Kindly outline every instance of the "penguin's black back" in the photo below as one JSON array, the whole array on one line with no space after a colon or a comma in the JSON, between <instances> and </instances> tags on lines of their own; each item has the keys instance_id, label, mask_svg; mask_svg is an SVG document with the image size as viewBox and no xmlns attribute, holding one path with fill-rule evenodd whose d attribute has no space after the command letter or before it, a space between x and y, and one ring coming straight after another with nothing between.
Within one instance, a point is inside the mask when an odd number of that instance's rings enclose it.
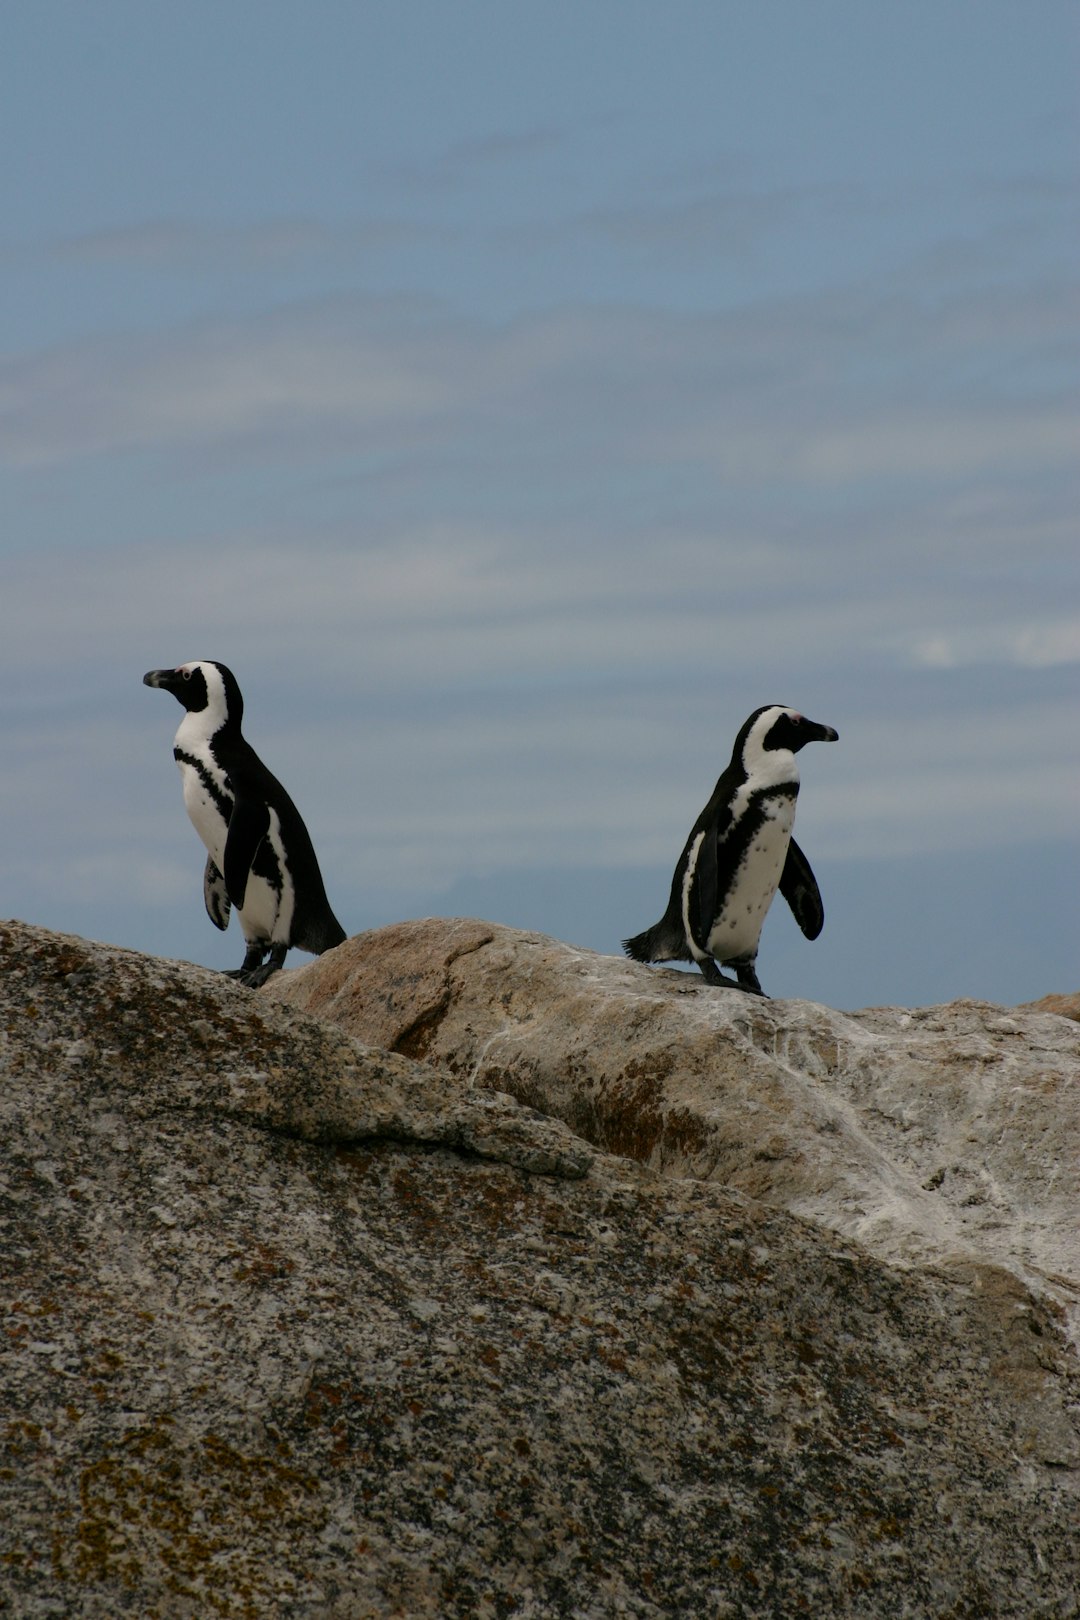
<instances>
[{"instance_id":1,"label":"penguin's black back","mask_svg":"<svg viewBox=\"0 0 1080 1620\"><path fill-rule=\"evenodd\" d=\"M343 942L347 935L330 907L314 848L305 824L289 794L238 730L230 726L219 731L211 742L212 751L227 774L236 803L251 802L272 807L277 815L294 893L294 905L288 944L317 955ZM251 871L272 881L277 877L276 860L265 843L257 851Z\"/></svg>"}]
</instances>

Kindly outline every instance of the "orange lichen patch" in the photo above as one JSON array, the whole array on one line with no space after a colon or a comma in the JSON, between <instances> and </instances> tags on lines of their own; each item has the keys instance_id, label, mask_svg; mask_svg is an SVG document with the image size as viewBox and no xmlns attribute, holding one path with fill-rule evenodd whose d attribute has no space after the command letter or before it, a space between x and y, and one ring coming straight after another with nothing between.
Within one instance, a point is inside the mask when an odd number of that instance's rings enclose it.
<instances>
[{"instance_id":1,"label":"orange lichen patch","mask_svg":"<svg viewBox=\"0 0 1080 1620\"><path fill-rule=\"evenodd\" d=\"M207 1434L193 1451L179 1446L170 1419L163 1417L128 1433L116 1451L103 1456L83 1470L79 1485L80 1517L69 1542L60 1537L54 1546L54 1569L60 1578L80 1584L115 1583L130 1590L140 1587L148 1571L160 1576L166 1590L203 1606L205 1612L230 1620L258 1620L281 1595L282 1583L294 1593L305 1573L304 1538L320 1521L316 1480L272 1456L248 1454L215 1434ZM258 1546L268 1537L295 1540L295 1552L282 1571L280 1555L273 1583L264 1574ZM237 1536L237 1516L245 1534Z\"/></svg>"}]
</instances>

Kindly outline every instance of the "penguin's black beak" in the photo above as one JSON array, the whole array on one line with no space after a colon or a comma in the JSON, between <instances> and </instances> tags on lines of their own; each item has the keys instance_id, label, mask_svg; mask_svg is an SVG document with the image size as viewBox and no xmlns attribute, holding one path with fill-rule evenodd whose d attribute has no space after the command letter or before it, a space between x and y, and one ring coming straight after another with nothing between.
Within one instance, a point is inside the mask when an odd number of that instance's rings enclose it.
<instances>
[{"instance_id":1,"label":"penguin's black beak","mask_svg":"<svg viewBox=\"0 0 1080 1620\"><path fill-rule=\"evenodd\" d=\"M147 672L143 678L143 684L152 687L172 690L176 682L178 672L174 669L161 669Z\"/></svg>"},{"instance_id":2,"label":"penguin's black beak","mask_svg":"<svg viewBox=\"0 0 1080 1620\"><path fill-rule=\"evenodd\" d=\"M839 739L839 733L832 727L814 722L800 715L795 723L798 740L796 746L800 748L813 741L835 741Z\"/></svg>"}]
</instances>

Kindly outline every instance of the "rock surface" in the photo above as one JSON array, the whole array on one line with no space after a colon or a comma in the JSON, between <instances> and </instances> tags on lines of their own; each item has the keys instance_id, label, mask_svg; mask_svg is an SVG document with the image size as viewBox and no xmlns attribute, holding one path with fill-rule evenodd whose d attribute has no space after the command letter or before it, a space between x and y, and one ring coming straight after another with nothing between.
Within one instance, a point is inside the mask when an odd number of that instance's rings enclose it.
<instances>
[{"instance_id":1,"label":"rock surface","mask_svg":"<svg viewBox=\"0 0 1080 1620\"><path fill-rule=\"evenodd\" d=\"M710 1617L1066 1617L1078 1614L1076 1361L1052 1287L1037 1275L1034 1247L1005 1265L960 1222L955 1259L921 1263L923 1232L902 1266L783 1206L769 1153L793 1141L764 1059L793 1071L829 1014L796 1002L695 1014L701 993L639 970L478 925L427 925L428 953L396 930L356 941L256 996L204 971L10 923L0 926L2 1283L5 1333L0 1345L0 1611L21 1617L362 1620L366 1617ZM765 1096L744 1129L746 1164L688 1112L682 1146L669 1119L678 1048L656 1089L645 1069L618 1103L619 1156L549 1117L582 1091L581 1124L603 1145L613 1082L589 1079L590 1000L601 1023L649 1029L661 1002L714 1030L714 1093L739 1085L743 1108ZM1001 1063L1039 1043L1047 1097L1068 1083L1067 1024L1048 1015L1012 1015L1017 1033L983 1027L1006 1014L964 1006L967 1052L939 1075L926 1055L927 1016L871 1013L854 1025L871 1050L899 1038L881 1019L913 1018L909 1135L931 1135L918 1085L953 1099ZM804 1160L838 1133L817 1123L860 1111L848 1060L819 1053L819 1103L800 1126ZM559 1024L573 1052L540 1114L506 1096L536 1033L535 1077L545 1075ZM366 1000L380 1052L286 1004L303 996L338 1015ZM1031 1078L968 1159L1036 1128ZM544 1002L558 961L580 974L577 1000L556 1017ZM1050 1188L1024 1243L1052 1250ZM464 988L486 956L494 1003ZM687 1071L703 1110L709 1088L703 1053ZM905 1140L899 1078L888 1129ZM629 972L628 988L615 996L606 975ZM808 1167L807 1198L824 1196Z\"/></svg>"},{"instance_id":2,"label":"rock surface","mask_svg":"<svg viewBox=\"0 0 1080 1620\"><path fill-rule=\"evenodd\" d=\"M1008 1266L1026 1285L1054 1299L1080 1325L1080 1029L1058 1016L970 1001L923 1009L875 1008L849 1015L804 1001L771 1001L708 987L700 977L568 947L552 939L476 921L424 920L358 936L328 955L270 983L268 995L332 1021L363 1041L422 1059L477 1087L495 1087L564 1122L588 1141L674 1177L694 1177L765 1201L851 1237L889 1262L922 1265L960 1261Z\"/></svg>"},{"instance_id":3,"label":"rock surface","mask_svg":"<svg viewBox=\"0 0 1080 1620\"><path fill-rule=\"evenodd\" d=\"M1023 1004L1023 1010L1052 1012L1080 1023L1080 992L1064 993L1051 993L1034 1002Z\"/></svg>"}]
</instances>

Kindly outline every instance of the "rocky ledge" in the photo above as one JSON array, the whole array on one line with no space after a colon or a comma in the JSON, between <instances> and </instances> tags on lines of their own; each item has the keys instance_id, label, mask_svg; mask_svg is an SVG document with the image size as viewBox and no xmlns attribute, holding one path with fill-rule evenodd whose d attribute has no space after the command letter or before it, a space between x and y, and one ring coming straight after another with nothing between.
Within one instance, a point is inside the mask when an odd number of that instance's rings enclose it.
<instances>
[{"instance_id":1,"label":"rocky ledge","mask_svg":"<svg viewBox=\"0 0 1080 1620\"><path fill-rule=\"evenodd\" d=\"M1067 1311L1077 1303L1076 1122L1080 1028L1055 1013L975 1005L840 1014L801 1002L759 1002L487 924L425 922L359 937L254 995L211 973L12 923L0 926L3 1148L0 1170L5 1337L0 1342L0 1610L23 1616L348 1620L370 1617L540 1617L1073 1616L1080 1612L1078 1376Z\"/></svg>"},{"instance_id":2,"label":"rocky ledge","mask_svg":"<svg viewBox=\"0 0 1080 1620\"><path fill-rule=\"evenodd\" d=\"M476 1088L497 1089L556 1119L599 1148L643 1163L665 1175L714 1183L830 1227L890 1262L915 1265L985 1263L1010 1269L1027 1288L1055 1300L1080 1330L1080 1028L1060 1016L972 1001L912 1010L888 1006L846 1014L810 1002L769 1000L711 988L697 974L654 968L564 945L549 938L476 921L428 919L354 937L334 952L272 982L268 995L333 1023L364 1042L422 1060Z\"/></svg>"}]
</instances>

